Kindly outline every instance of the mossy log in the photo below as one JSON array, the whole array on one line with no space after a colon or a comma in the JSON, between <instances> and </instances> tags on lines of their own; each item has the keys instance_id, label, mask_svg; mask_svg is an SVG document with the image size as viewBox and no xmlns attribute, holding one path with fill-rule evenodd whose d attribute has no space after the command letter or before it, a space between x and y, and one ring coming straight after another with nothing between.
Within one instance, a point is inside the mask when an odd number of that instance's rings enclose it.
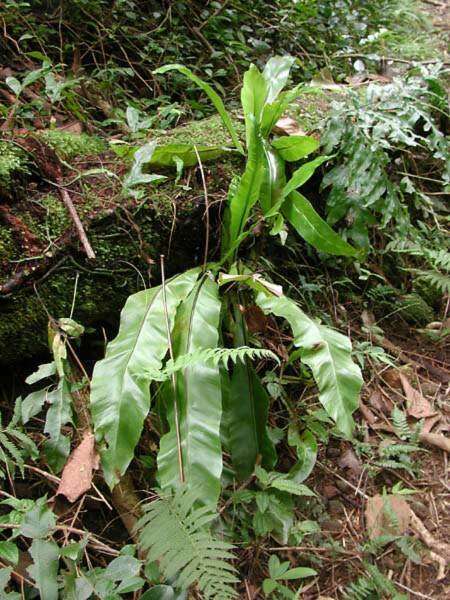
<instances>
[{"instance_id":1,"label":"mossy log","mask_svg":"<svg viewBox=\"0 0 450 600\"><path fill-rule=\"evenodd\" d=\"M127 295L159 281L158 258L164 253L168 275L202 262L204 249L205 211L203 185L198 168L186 169L180 181L176 182L173 171L167 181L158 186L149 186L142 199L125 198L121 192L123 178L130 166L110 151L105 141L85 135L49 132L39 134L62 160L65 186L69 192L96 256L94 261L87 260L66 208L59 197L55 181L50 183L32 152L24 164L24 151L18 147L17 159L8 155L8 164L2 166L0 157L0 324L0 364L10 365L46 351L46 326L48 315L58 318L71 315L85 325L116 322ZM204 166L213 226L219 231L220 206L233 175L242 171L242 160L235 155L227 154ZM232 145L217 116L178 127L159 138L160 142ZM323 110L323 99L318 105L316 97L309 97L309 102L292 109L306 129L311 129L311 124ZM218 249L218 236L213 235L210 256ZM243 134L243 123L237 118L237 127ZM81 175L90 169L91 175Z\"/></svg>"},{"instance_id":2,"label":"mossy log","mask_svg":"<svg viewBox=\"0 0 450 600\"><path fill-rule=\"evenodd\" d=\"M87 260L66 208L59 197L57 188L43 181L34 167L19 170L22 189L13 189L13 196L3 188L0 210L0 364L11 364L45 351L47 314L56 318L67 316L73 311L73 318L86 325L116 320L127 296L144 287L158 282L159 256L164 253L168 275L202 262L204 240L204 197L201 179L195 169L187 170L177 185L172 178L158 186L149 186L140 200L122 196L120 179L129 167L108 151L97 155L77 156L71 164L81 172L95 167L105 171L79 180L67 187L96 256L95 260ZM239 162L229 157L212 165L205 165L209 198L217 207L223 198L233 171L239 171ZM204 122L206 134L218 140L225 135L216 118ZM178 127L181 138L195 141L193 135L199 128L197 124L194 128ZM12 172L11 187L17 183ZM65 180L75 179L66 173Z\"/></svg>"}]
</instances>

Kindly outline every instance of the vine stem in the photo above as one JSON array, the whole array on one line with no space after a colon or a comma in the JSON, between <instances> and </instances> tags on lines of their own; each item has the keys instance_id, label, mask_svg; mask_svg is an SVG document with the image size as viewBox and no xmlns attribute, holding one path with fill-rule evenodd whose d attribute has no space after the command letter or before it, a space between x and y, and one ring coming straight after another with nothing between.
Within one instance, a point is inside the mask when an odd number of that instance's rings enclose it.
<instances>
[{"instance_id":1,"label":"vine stem","mask_svg":"<svg viewBox=\"0 0 450 600\"><path fill-rule=\"evenodd\" d=\"M177 445L178 461L180 481L181 483L185 482L182 453L178 408L176 394L176 377L175 372L171 374L171 379L173 391L173 399L174 415ZM162 291L163 305L168 342L169 354L173 363L174 357L170 328L168 312L167 308L166 287L164 259L164 255L160 255L160 259L161 271Z\"/></svg>"}]
</instances>

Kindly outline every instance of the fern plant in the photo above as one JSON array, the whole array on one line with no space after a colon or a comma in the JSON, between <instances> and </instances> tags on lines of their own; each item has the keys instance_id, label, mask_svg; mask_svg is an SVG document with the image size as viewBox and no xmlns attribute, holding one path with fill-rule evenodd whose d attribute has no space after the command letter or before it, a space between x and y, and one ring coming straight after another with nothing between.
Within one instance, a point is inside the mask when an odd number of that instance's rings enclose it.
<instances>
[{"instance_id":1,"label":"fern plant","mask_svg":"<svg viewBox=\"0 0 450 600\"><path fill-rule=\"evenodd\" d=\"M178 573L178 586L185 587L196 581L206 597L231 597L232 576L219 560L229 557L229 547L213 540L205 528L212 519L211 507L216 505L222 489L223 449L231 456L233 478L242 482L254 472L257 464L271 472L278 458L268 431L269 396L250 360L254 358L275 358L268 350L250 348L245 308L257 305L259 312L284 321L292 329L296 358L310 369L317 384L319 400L342 434L351 438L354 425L351 413L357 408L362 379L359 367L353 362L349 338L307 316L296 302L283 294L281 287L252 272L239 255L241 245L253 232L255 222L265 223L274 233L289 225L318 251L350 257L357 255L356 250L331 229L306 198L296 190L309 179L326 156L298 164L318 146L316 141L306 136L292 136L281 140L272 136L273 126L301 88L283 92L293 61L291 57L274 57L261 73L253 64L245 75L241 96L246 130L246 162L242 176L231 182L224 218L220 259L165 280L163 262L161 266L162 284L130 296L123 308L118 336L107 346L105 358L95 365L91 388L91 411L106 481L112 489L130 465L155 393L161 400L155 407L166 426L157 455L157 476L162 499L150 504L140 528L142 546L150 550L149 557L161 560L167 575ZM224 121L237 152L244 154L244 149L219 95L184 66L170 65L158 71L177 70L201 88L212 101ZM283 489L290 493L303 493L295 482L295 469L283 478ZM156 148L154 144L139 155L150 163ZM165 148L167 161L172 151L174 165L180 162L173 148ZM290 179L287 175L286 162L296 163ZM191 494L194 490L197 503L194 508Z\"/></svg>"},{"instance_id":2,"label":"fern plant","mask_svg":"<svg viewBox=\"0 0 450 600\"><path fill-rule=\"evenodd\" d=\"M228 563L233 557L231 545L214 537L207 526L217 517L213 506L198 506L198 495L184 486L180 486L173 495L160 494L159 498L144 505L144 514L138 523L142 548L148 552L147 561L158 560L160 569L168 580L176 575L179 586L186 589L196 582L200 591L205 599L227 600L238 597L232 586L237 581L234 567Z\"/></svg>"},{"instance_id":3,"label":"fern plant","mask_svg":"<svg viewBox=\"0 0 450 600\"><path fill-rule=\"evenodd\" d=\"M7 426L3 426L3 418L0 412L0 479L2 479L7 475L12 476L16 467L19 469L23 477L24 469L25 459L30 456L34 457L38 456L38 451L34 442L19 428L21 403L20 397L16 402L13 417Z\"/></svg>"},{"instance_id":4,"label":"fern plant","mask_svg":"<svg viewBox=\"0 0 450 600\"><path fill-rule=\"evenodd\" d=\"M413 268L409 267L408 271L415 275L417 280L423 282L427 285L436 290L441 294L450 294L450 252L445 248L439 248L436 243L433 247L429 247L430 241L418 235L418 239L414 240L402 238L398 240L394 240L388 244L385 250L403 254L407 254L414 257L422 264L422 268ZM424 265L429 268L423 268Z\"/></svg>"}]
</instances>

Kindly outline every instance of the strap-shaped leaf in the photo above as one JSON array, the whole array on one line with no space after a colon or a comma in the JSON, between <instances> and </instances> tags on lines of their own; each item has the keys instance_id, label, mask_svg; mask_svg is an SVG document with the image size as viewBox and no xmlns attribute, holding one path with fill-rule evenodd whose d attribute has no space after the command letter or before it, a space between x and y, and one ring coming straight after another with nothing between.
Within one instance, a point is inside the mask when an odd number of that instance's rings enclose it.
<instances>
[{"instance_id":1,"label":"strap-shaped leaf","mask_svg":"<svg viewBox=\"0 0 450 600\"><path fill-rule=\"evenodd\" d=\"M272 141L272 145L279 153L284 160L292 162L297 161L307 156L316 150L319 146L319 142L315 138L310 136L291 135L289 136L283 136Z\"/></svg>"},{"instance_id":2,"label":"strap-shaped leaf","mask_svg":"<svg viewBox=\"0 0 450 600\"><path fill-rule=\"evenodd\" d=\"M222 252L222 256L226 255L228 250L232 248L237 249L236 244L242 235L252 207L257 202L264 176L265 159L258 126L254 117L250 115L249 120L251 124L249 130L248 153L248 157L245 170L238 184L234 194L230 197L227 209L226 223L229 227L224 233L224 246Z\"/></svg>"},{"instance_id":3,"label":"strap-shaped leaf","mask_svg":"<svg viewBox=\"0 0 450 600\"><path fill-rule=\"evenodd\" d=\"M302 185L307 181L308 181L318 167L330 157L324 156L320 156L302 165L293 173L291 178L288 182L283 190L283 196L286 197L292 192Z\"/></svg>"},{"instance_id":4,"label":"strap-shaped leaf","mask_svg":"<svg viewBox=\"0 0 450 600\"><path fill-rule=\"evenodd\" d=\"M268 60L263 71L263 76L267 85L267 96L265 100L269 104L273 103L287 83L292 66L295 62L295 58L288 55L282 56L275 56Z\"/></svg>"},{"instance_id":5,"label":"strap-shaped leaf","mask_svg":"<svg viewBox=\"0 0 450 600\"><path fill-rule=\"evenodd\" d=\"M299 235L315 248L320 251L339 256L355 256L359 252L339 236L316 211L310 202L299 192L293 191L289 195L283 204L282 209L282 213L295 229Z\"/></svg>"},{"instance_id":6,"label":"strap-shaped leaf","mask_svg":"<svg viewBox=\"0 0 450 600\"><path fill-rule=\"evenodd\" d=\"M358 406L359 393L363 382L359 367L352 361L350 340L344 335L313 320L304 313L294 301L285 296L277 297L260 292L255 300L265 313L270 313L286 319L289 323L293 332L295 346L300 347L300 358L311 370L319 390L319 399L330 417L335 421L337 426L347 437L351 437L354 425L352 414Z\"/></svg>"},{"instance_id":7,"label":"strap-shaped leaf","mask_svg":"<svg viewBox=\"0 0 450 600\"><path fill-rule=\"evenodd\" d=\"M166 294L167 304L164 308L162 287L160 286L139 292L129 297L122 312L119 332L116 338L108 344L105 358L97 363L94 370L91 389L91 409L96 435L105 441L105 445L101 450L102 465L107 483L112 489L126 469L133 457L134 449L139 439L150 404L149 377L145 375L146 369L159 369L168 348L168 343L165 316L166 309L170 324L178 304L186 298L198 278L199 269L193 269L175 277L166 283Z\"/></svg>"},{"instance_id":8,"label":"strap-shaped leaf","mask_svg":"<svg viewBox=\"0 0 450 600\"><path fill-rule=\"evenodd\" d=\"M253 473L258 457L265 468L272 468L276 461L276 453L267 431L267 422L269 406L269 397L250 361L246 360L236 362L231 379L226 418L228 434L228 443L232 459L233 466L239 479L245 479ZM247 334L243 317L240 311L236 308L234 339L236 345L246 343Z\"/></svg>"},{"instance_id":9,"label":"strap-shaped leaf","mask_svg":"<svg viewBox=\"0 0 450 600\"><path fill-rule=\"evenodd\" d=\"M236 147L242 154L245 153L229 114L222 101L219 95L214 91L212 87L201 79L186 67L180 64L169 64L159 68L154 71L154 74L161 74L175 70L184 75L199 87L209 98L218 112Z\"/></svg>"},{"instance_id":10,"label":"strap-shaped leaf","mask_svg":"<svg viewBox=\"0 0 450 600\"><path fill-rule=\"evenodd\" d=\"M282 193L286 183L285 164L277 151L272 148L266 140L262 141L265 160L264 177L260 192L259 202L261 206L263 213L266 214L282 199Z\"/></svg>"},{"instance_id":11,"label":"strap-shaped leaf","mask_svg":"<svg viewBox=\"0 0 450 600\"><path fill-rule=\"evenodd\" d=\"M169 432L161 438L158 460L158 478L162 489L176 488L180 482L177 436L174 409L175 402L178 411L179 429L184 477L188 487L196 491L204 503L216 504L220 491L220 480L222 469L222 452L220 438L220 427L222 408L220 366L205 362L190 365L175 374L175 394L172 385L165 386L167 403L167 417L170 427ZM172 336L174 357L200 352L207 348L217 347L219 340L219 333L221 304L218 294L218 286L209 276L205 276L196 286L178 309Z\"/></svg>"}]
</instances>

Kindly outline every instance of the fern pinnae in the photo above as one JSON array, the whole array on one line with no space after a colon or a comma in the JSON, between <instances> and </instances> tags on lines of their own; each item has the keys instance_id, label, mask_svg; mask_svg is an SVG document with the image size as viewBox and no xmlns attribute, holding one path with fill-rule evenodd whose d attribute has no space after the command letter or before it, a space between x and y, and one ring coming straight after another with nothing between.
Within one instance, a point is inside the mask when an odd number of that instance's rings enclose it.
<instances>
[{"instance_id":1,"label":"fern pinnae","mask_svg":"<svg viewBox=\"0 0 450 600\"><path fill-rule=\"evenodd\" d=\"M204 348L195 352L183 354L174 360L169 359L164 367L158 370L147 370L144 375L149 376L154 380L162 382L167 380L174 374L186 368L199 363L209 363L213 366L218 366L222 364L226 367L231 363L236 364L237 360L244 361L247 359L253 360L260 359L270 359L279 363L279 358L270 350L245 346L241 346L236 348Z\"/></svg>"},{"instance_id":2,"label":"fern pinnae","mask_svg":"<svg viewBox=\"0 0 450 600\"><path fill-rule=\"evenodd\" d=\"M212 507L204 506L196 507L197 499L194 492L183 486L176 490L173 496L161 496L144 507L145 514L139 521L137 527L142 548L148 552L148 561L158 560L161 570L167 578L177 575L177 583L184 590L196 582L205 599L214 598L225 600L237 597L231 585L236 582L235 568L226 561L234 558L231 552L232 545L214 538L206 527L216 516Z\"/></svg>"}]
</instances>

